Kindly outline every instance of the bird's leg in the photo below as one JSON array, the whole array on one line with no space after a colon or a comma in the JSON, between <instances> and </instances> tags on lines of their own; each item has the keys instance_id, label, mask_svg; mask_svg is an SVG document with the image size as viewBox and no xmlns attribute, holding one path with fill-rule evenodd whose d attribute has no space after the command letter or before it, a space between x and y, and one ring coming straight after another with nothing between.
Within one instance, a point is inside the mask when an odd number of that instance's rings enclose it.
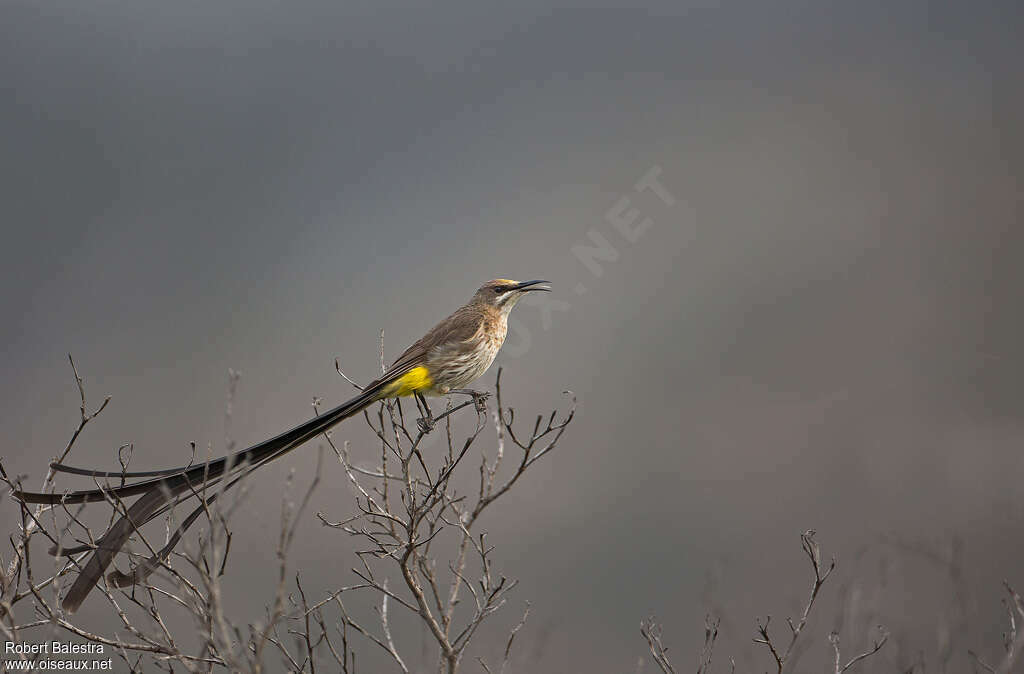
<instances>
[{"instance_id":1,"label":"bird's leg","mask_svg":"<svg viewBox=\"0 0 1024 674\"><path fill-rule=\"evenodd\" d=\"M417 426L421 433L427 434L434 429L436 422L424 396L415 390L414 395L418 407L424 416L417 419Z\"/></svg>"},{"instance_id":2,"label":"bird's leg","mask_svg":"<svg viewBox=\"0 0 1024 674\"><path fill-rule=\"evenodd\" d=\"M452 389L447 393L457 393L471 396L477 412L481 413L486 411L486 400L490 397L490 393L486 391L478 391L471 389Z\"/></svg>"}]
</instances>

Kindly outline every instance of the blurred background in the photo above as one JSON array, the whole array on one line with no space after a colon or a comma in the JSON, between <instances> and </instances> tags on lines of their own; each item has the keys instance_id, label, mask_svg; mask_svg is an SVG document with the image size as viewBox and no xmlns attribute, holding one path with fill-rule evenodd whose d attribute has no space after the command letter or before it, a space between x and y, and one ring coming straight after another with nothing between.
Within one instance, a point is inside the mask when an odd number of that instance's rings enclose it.
<instances>
[{"instance_id":1,"label":"blurred background","mask_svg":"<svg viewBox=\"0 0 1024 674\"><path fill-rule=\"evenodd\" d=\"M532 3L423 9L340 2L3 2L0 24L0 180L5 222L0 258L3 464L36 486L77 423L79 399L65 354L73 352L93 407L109 394L113 401L80 439L70 464L115 469L117 446L132 441L136 469L183 464L190 440L222 452L227 434L245 446L308 418L313 395L333 407L353 391L334 371L335 356L349 375L366 382L378 371L378 333L390 359L492 277L550 279L557 292L519 308L500 362L507 399L526 417L563 405L563 388L577 393L580 413L563 442L485 521L500 571L521 581L516 600L532 602L531 618L517 639L513 672L634 672L645 650L638 621L654 612L681 669L695 663L708 611L723 618L717 660L760 671L771 662L753 639L756 617L796 615L810 585L798 535L811 527L840 564L812 618L798 671L819 669L831 654L826 635L839 625L851 656L883 622L895 637L867 671L966 670L968 648L997 661L1005 624L1003 578L1024 587L1024 412L1021 302L1024 22L1016 2L678 2L583 10ZM277 563L264 542L277 525L281 481L293 468L300 484L312 474L317 452L309 447L262 471L253 480L248 521L237 520L225 591L237 617L259 615L271 598ZM323 529L309 514L293 557L314 596L351 581L353 541ZM340 466L331 464L312 507L340 520L355 509ZM472 655L497 655L523 607L512 603L481 634ZM410 623L395 636L418 672L434 668L426 636ZM80 621L96 630L117 628L108 605L86 601ZM368 459L376 451L360 421L335 431ZM243 372L229 429L224 412L229 367ZM5 531L14 530L17 512L10 501L0 510Z\"/></svg>"}]
</instances>

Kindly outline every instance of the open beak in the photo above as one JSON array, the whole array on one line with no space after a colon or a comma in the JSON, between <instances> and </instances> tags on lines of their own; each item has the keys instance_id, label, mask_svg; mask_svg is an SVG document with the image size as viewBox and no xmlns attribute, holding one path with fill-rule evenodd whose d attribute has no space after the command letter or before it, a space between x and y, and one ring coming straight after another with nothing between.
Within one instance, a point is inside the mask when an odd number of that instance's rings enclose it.
<instances>
[{"instance_id":1,"label":"open beak","mask_svg":"<svg viewBox=\"0 0 1024 674\"><path fill-rule=\"evenodd\" d=\"M521 282L512 287L511 290L526 292L533 291L551 291L550 287L538 285L541 284L546 284L550 282L543 280L531 280L529 281Z\"/></svg>"}]
</instances>

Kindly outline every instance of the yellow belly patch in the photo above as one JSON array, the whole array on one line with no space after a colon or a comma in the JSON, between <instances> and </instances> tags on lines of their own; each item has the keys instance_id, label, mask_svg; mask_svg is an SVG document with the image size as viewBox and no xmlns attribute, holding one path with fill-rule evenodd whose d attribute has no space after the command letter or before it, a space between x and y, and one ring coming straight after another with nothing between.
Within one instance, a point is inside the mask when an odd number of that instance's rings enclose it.
<instances>
[{"instance_id":1,"label":"yellow belly patch","mask_svg":"<svg viewBox=\"0 0 1024 674\"><path fill-rule=\"evenodd\" d=\"M433 381L426 367L420 366L414 368L391 383L385 389L385 397L398 397L409 396L418 391L421 392L431 388Z\"/></svg>"}]
</instances>

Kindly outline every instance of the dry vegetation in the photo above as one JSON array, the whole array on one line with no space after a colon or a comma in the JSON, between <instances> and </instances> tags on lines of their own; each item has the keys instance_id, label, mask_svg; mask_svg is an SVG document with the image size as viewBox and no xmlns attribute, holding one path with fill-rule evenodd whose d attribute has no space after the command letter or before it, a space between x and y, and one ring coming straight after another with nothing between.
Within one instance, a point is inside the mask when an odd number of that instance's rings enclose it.
<instances>
[{"instance_id":1,"label":"dry vegetation","mask_svg":"<svg viewBox=\"0 0 1024 674\"><path fill-rule=\"evenodd\" d=\"M51 557L40 554L35 541L62 549L91 544L99 537L83 520L81 507L31 506L19 502L21 526L10 537L11 549L0 567L0 628L8 641L70 638L103 645L121 661L115 668L136 671L345 672L367 671L367 649L381 653L395 671L455 672L467 666L486 672L508 672L516 639L528 619L530 605L503 640L504 647L495 662L467 658L467 650L489 618L506 604L517 582L495 571L493 548L479 526L481 517L522 480L532 467L557 448L575 413L571 394L568 410L534 417L524 426L502 398L500 370L493 401L477 398L449 407L428 427L396 402L384 403L363 414L378 447L373 465L356 465L350 446L324 434L315 475L302 490L291 476L282 501L276 547L277 581L264 614L234 621L224 603L224 585L231 582L231 523L245 498L244 482L223 482L213 491L194 494L200 505L182 520L172 510L158 534L137 532L134 551L121 553L128 572L115 571L95 590L119 625L109 633L93 632L59 609L62 584L89 552ZM836 559L824 561L813 531L799 537L812 576L802 611L795 619L755 621L753 641L764 650L764 665L778 674L797 671L800 655L808 648L828 648L834 674L862 671L924 672L915 661L895 667L877 655L896 639L880 626L864 648L846 652L837 629L818 644L806 628L815 620L814 608L836 569ZM356 542L347 584L312 596L289 561L298 522L315 517L323 536L344 535ZM1007 627L1001 649L991 659L970 652L975 671L1004 674L1016 671L1024 644L1024 600L1007 584ZM310 497L321 481L325 456L339 463L354 495L345 516L309 511ZM435 655L430 661L402 650L393 630L395 612L404 612L429 635ZM665 674L694 669L671 662L661 627L652 618L641 622L641 634L650 652L650 662ZM707 617L702 650L694 656L697 674L738 671L730 658L713 663L721 620ZM79 423L56 461L65 462L86 426L107 407L109 397L89 412L82 380L71 361L81 401ZM167 612L188 615L188 629L176 634ZM441 434L443 450L420 451L429 433ZM114 498L108 502L109 522L125 511L125 504ZM458 477L475 473L473 490L457 489ZM230 374L227 413L229 420L238 375ZM129 471L130 447L118 452L123 472ZM43 489L56 490L54 469L43 480ZM8 487L20 486L20 479L1 472ZM195 522L203 524L197 537L184 536ZM236 483L244 486L234 498L222 498ZM365 601L350 602L349 597L371 595L372 611ZM453 424L456 414L468 423L468 432Z\"/></svg>"}]
</instances>

